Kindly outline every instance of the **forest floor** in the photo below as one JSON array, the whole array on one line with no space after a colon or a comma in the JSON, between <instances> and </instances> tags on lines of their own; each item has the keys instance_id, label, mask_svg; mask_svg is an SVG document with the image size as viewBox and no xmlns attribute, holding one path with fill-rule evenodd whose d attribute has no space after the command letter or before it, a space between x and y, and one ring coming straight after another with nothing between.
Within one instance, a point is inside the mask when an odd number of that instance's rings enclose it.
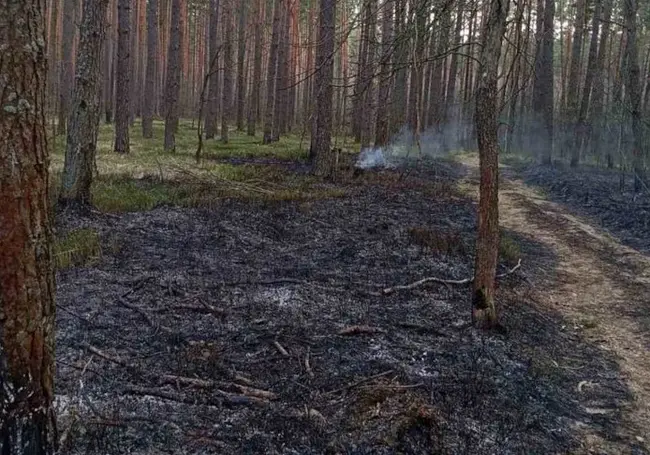
<instances>
[{"instance_id":1,"label":"forest floor","mask_svg":"<svg viewBox=\"0 0 650 455\"><path fill-rule=\"evenodd\" d=\"M57 330L57 402L63 453L164 453L373 454L648 453L650 293L648 257L597 227L591 214L547 188L560 177L557 170L506 168L501 201L503 235L499 272L509 271L521 258L522 267L499 281L498 301L503 321L501 331L482 332L471 328L468 286L436 283L388 293L382 290L430 276L456 280L471 277L475 228L476 158L424 161L415 168L366 173L354 179L349 171L334 183L322 184L307 176L297 139L285 150L257 149L249 155L245 137L238 148L208 148L204 164L192 164L192 151L165 156L137 141L133 156L117 158L101 148L97 167L102 177L94 187L97 213L57 213Z\"/></svg>"}]
</instances>

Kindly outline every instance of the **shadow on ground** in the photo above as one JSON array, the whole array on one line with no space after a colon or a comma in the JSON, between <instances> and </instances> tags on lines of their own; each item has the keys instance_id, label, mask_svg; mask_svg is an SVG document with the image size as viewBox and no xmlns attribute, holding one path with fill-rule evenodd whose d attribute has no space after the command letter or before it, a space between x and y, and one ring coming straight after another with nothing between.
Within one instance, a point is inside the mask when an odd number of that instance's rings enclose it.
<instances>
[{"instance_id":1,"label":"shadow on ground","mask_svg":"<svg viewBox=\"0 0 650 455\"><path fill-rule=\"evenodd\" d=\"M64 453L142 453L393 454L581 453L580 429L585 426L607 438L616 438L621 409L631 400L613 356L584 340L581 330L553 313L542 312L533 301L535 273L555 269L557 258L541 244L510 232L522 246L525 274L511 274L499 284L505 332L487 333L471 329L467 287L431 286L389 295L376 295L385 286L409 283L428 275L460 279L471 275L475 206L453 189L461 169L446 163L436 167L434 182L430 173L415 171L402 180L387 172L348 183L346 198L300 202L247 203L228 201L210 209L157 208L153 211L59 221L61 230L70 224L98 229L101 238L112 240L98 265L61 271L58 277L58 396ZM449 234L464 247L441 251L413 241L413 228ZM607 413L588 412L595 405L615 410ZM602 387L591 388L582 381L598 380Z\"/></svg>"}]
</instances>

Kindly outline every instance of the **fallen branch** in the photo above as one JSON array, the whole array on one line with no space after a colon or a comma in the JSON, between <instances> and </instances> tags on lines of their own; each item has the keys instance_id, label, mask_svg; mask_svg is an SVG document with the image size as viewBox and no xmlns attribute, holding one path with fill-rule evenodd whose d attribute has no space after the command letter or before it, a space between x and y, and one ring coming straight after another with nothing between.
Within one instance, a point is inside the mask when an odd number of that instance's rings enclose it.
<instances>
[{"instance_id":1,"label":"fallen branch","mask_svg":"<svg viewBox=\"0 0 650 455\"><path fill-rule=\"evenodd\" d=\"M197 378L186 377L173 375L164 375L160 378L162 383L180 384L181 385L195 387L203 389L214 389L218 387L236 390L242 394L250 397L259 398L267 400L276 400L278 395L273 392L268 391L248 386L237 384L233 382L227 382L208 380Z\"/></svg>"},{"instance_id":2,"label":"fallen branch","mask_svg":"<svg viewBox=\"0 0 650 455\"><path fill-rule=\"evenodd\" d=\"M280 353L282 355L285 357L289 357L290 355L286 349L277 341L274 341L273 344Z\"/></svg>"},{"instance_id":3,"label":"fallen branch","mask_svg":"<svg viewBox=\"0 0 650 455\"><path fill-rule=\"evenodd\" d=\"M400 285L383 289L381 294L388 295L401 290L410 290L432 282L448 285L466 285L472 283L474 279L474 277L457 280L451 280L434 277L428 277L407 285ZM519 259L518 263L511 269L501 274L496 275L496 279L501 279L517 271L521 266L521 259Z\"/></svg>"},{"instance_id":4,"label":"fallen branch","mask_svg":"<svg viewBox=\"0 0 650 455\"><path fill-rule=\"evenodd\" d=\"M377 328L366 325L354 325L345 327L338 332L338 335L347 336L362 334L366 334L385 333L382 329Z\"/></svg>"},{"instance_id":5,"label":"fallen branch","mask_svg":"<svg viewBox=\"0 0 650 455\"><path fill-rule=\"evenodd\" d=\"M331 391L327 392L327 394L334 394L345 391L349 390L358 386L379 378L386 376L394 372L391 370L387 370L387 371L374 375L367 377L347 385Z\"/></svg>"},{"instance_id":6,"label":"fallen branch","mask_svg":"<svg viewBox=\"0 0 650 455\"><path fill-rule=\"evenodd\" d=\"M310 364L310 354L309 350L308 350L305 357L304 363L305 369L308 375L313 379L315 376Z\"/></svg>"}]
</instances>

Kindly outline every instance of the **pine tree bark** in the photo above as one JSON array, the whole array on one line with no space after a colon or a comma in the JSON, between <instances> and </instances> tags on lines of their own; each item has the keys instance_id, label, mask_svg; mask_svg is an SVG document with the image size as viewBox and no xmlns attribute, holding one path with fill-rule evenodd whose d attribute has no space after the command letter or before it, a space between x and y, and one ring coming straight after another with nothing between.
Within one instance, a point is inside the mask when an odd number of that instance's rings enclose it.
<instances>
[{"instance_id":1,"label":"pine tree bark","mask_svg":"<svg viewBox=\"0 0 650 455\"><path fill-rule=\"evenodd\" d=\"M48 157L45 116L46 53L45 46L45 0L0 0L0 46L2 53L0 60L0 196L3 205L0 211L0 299L2 315L0 319L0 452L4 455L54 455L57 443L55 413L52 404L54 396L55 322L54 281L51 250L52 240L48 187Z\"/></svg>"},{"instance_id":2,"label":"pine tree bark","mask_svg":"<svg viewBox=\"0 0 650 455\"><path fill-rule=\"evenodd\" d=\"M638 55L637 30L638 4L637 0L623 0L623 16L625 23L626 42L623 73L627 105L631 119L633 140L632 145L632 153L634 177L634 191L638 193L642 190L645 178L644 171L644 140L641 110L640 71Z\"/></svg>"},{"instance_id":3,"label":"pine tree bark","mask_svg":"<svg viewBox=\"0 0 650 455\"><path fill-rule=\"evenodd\" d=\"M537 147L536 154L544 164L551 164L553 153L554 122L553 118L554 106L553 46L554 35L553 31L555 10L555 0L538 0L537 39L537 49L535 63L532 110L534 115L532 136L538 143L532 146Z\"/></svg>"},{"instance_id":4,"label":"pine tree bark","mask_svg":"<svg viewBox=\"0 0 650 455\"><path fill-rule=\"evenodd\" d=\"M123 154L128 154L130 150L129 127L131 86L130 88L131 71L130 62L131 58L130 51L131 45L130 41L131 23L131 0L118 0L118 41L117 56L116 79L116 101L115 124L115 144L114 149L116 153Z\"/></svg>"},{"instance_id":5,"label":"pine tree bark","mask_svg":"<svg viewBox=\"0 0 650 455\"><path fill-rule=\"evenodd\" d=\"M217 121L220 105L220 81L219 58L221 51L219 35L220 0L210 0L209 48L211 67L210 69L208 93L208 100L205 119L205 133L206 139L213 139L217 133Z\"/></svg>"},{"instance_id":6,"label":"pine tree bark","mask_svg":"<svg viewBox=\"0 0 650 455\"><path fill-rule=\"evenodd\" d=\"M262 29L263 23L262 10L263 12L262 3L265 0L255 0L254 19L255 17L254 34L254 53L253 76L248 115L247 134L250 136L255 136L256 130L256 123L259 116L261 88L262 68Z\"/></svg>"},{"instance_id":7,"label":"pine tree bark","mask_svg":"<svg viewBox=\"0 0 650 455\"><path fill-rule=\"evenodd\" d=\"M408 78L407 73L409 38L406 25L406 0L395 0L395 34L396 38L394 64L396 66L395 75L394 93L393 98L394 106L392 123L397 130L402 127L406 120Z\"/></svg>"},{"instance_id":8,"label":"pine tree bark","mask_svg":"<svg viewBox=\"0 0 650 455\"><path fill-rule=\"evenodd\" d=\"M266 95L266 105L264 129L263 143L268 144L274 141L276 124L275 115L276 89L278 82L278 53L280 41L282 12L283 6L282 4L283 0L275 0L273 17L272 34L269 52L268 65Z\"/></svg>"},{"instance_id":9,"label":"pine tree bark","mask_svg":"<svg viewBox=\"0 0 650 455\"><path fill-rule=\"evenodd\" d=\"M498 72L498 65L508 12L509 0L491 0L489 12L482 35L482 48L479 60L479 77L476 98L475 120L478 142L480 166L480 193L478 215L478 236L476 246L475 273L473 282L472 317L475 324L479 326L491 327L497 324L497 315L494 300L496 272L499 246L498 185L498 108L497 104Z\"/></svg>"},{"instance_id":10,"label":"pine tree bark","mask_svg":"<svg viewBox=\"0 0 650 455\"><path fill-rule=\"evenodd\" d=\"M248 1L244 0L239 2L238 41L237 74L237 94L236 117L236 126L238 131L244 131L244 121L246 94L246 77L245 64L246 54L247 32Z\"/></svg>"},{"instance_id":11,"label":"pine tree bark","mask_svg":"<svg viewBox=\"0 0 650 455\"><path fill-rule=\"evenodd\" d=\"M576 14L572 44L571 60L570 67L567 98L568 107L567 118L570 125L577 123L579 111L579 101L582 57L586 10L586 0L577 0L576 5ZM571 166L576 167L580 161L580 148L575 146L572 136L568 136L565 147L571 147Z\"/></svg>"},{"instance_id":12,"label":"pine tree bark","mask_svg":"<svg viewBox=\"0 0 650 455\"><path fill-rule=\"evenodd\" d=\"M63 205L85 206L91 204L91 188L96 151L100 114L100 72L102 43L105 37L105 25L108 0L84 0L83 9L83 17L80 29L80 39L77 56L75 87L68 125L65 159L59 202Z\"/></svg>"},{"instance_id":13,"label":"pine tree bark","mask_svg":"<svg viewBox=\"0 0 650 455\"><path fill-rule=\"evenodd\" d=\"M156 79L158 75L158 36L159 32L158 27L158 0L149 0L147 7L147 59L145 88L142 126L144 138L153 138L153 121L156 98L155 93Z\"/></svg>"},{"instance_id":14,"label":"pine tree bark","mask_svg":"<svg viewBox=\"0 0 650 455\"><path fill-rule=\"evenodd\" d=\"M593 87L591 99L591 108L589 116L592 127L591 152L593 156L601 156L603 151L602 142L602 133L605 123L603 116L604 112L605 76L605 68L607 56L611 14L613 0L597 0L599 6L603 1L602 10L602 14L603 18L600 42L598 46L598 54L594 70L593 79ZM611 152L607 150L606 156L608 167L613 167L613 162Z\"/></svg>"},{"instance_id":15,"label":"pine tree bark","mask_svg":"<svg viewBox=\"0 0 650 455\"><path fill-rule=\"evenodd\" d=\"M332 107L335 39L336 9L336 0L320 0L319 29L320 30L316 56L316 74L314 92L314 128L311 139L311 153L313 157L313 171L315 175L323 177L330 177L334 170L334 159L331 147L332 125Z\"/></svg>"},{"instance_id":16,"label":"pine tree bark","mask_svg":"<svg viewBox=\"0 0 650 455\"><path fill-rule=\"evenodd\" d=\"M391 67L391 63L393 40L393 12L394 4L393 0L386 0L382 9L381 49L381 56L379 64L380 71L377 104L375 146L380 147L387 145L390 138L390 128L389 107L391 104L391 84L392 80Z\"/></svg>"},{"instance_id":17,"label":"pine tree bark","mask_svg":"<svg viewBox=\"0 0 650 455\"><path fill-rule=\"evenodd\" d=\"M59 89L60 94L58 124L57 133L60 135L66 135L66 123L70 107L70 102L72 94L74 81L74 61L73 56L76 31L76 27L74 22L78 3L78 0L64 0L63 10L62 51L60 69Z\"/></svg>"},{"instance_id":18,"label":"pine tree bark","mask_svg":"<svg viewBox=\"0 0 650 455\"><path fill-rule=\"evenodd\" d=\"M229 134L228 125L233 116L234 83L233 78L234 67L233 50L233 39L234 35L233 18L234 14L233 7L233 0L223 0L223 40L224 70L222 96L222 104L223 112L221 126L221 141L226 145L229 141Z\"/></svg>"},{"instance_id":19,"label":"pine tree bark","mask_svg":"<svg viewBox=\"0 0 650 455\"><path fill-rule=\"evenodd\" d=\"M167 68L167 73L165 95L165 117L164 150L174 152L176 147L175 138L179 123L179 103L181 71L181 49L183 25L181 21L182 8L185 6L183 0L172 0L171 7L172 9L171 14Z\"/></svg>"}]
</instances>

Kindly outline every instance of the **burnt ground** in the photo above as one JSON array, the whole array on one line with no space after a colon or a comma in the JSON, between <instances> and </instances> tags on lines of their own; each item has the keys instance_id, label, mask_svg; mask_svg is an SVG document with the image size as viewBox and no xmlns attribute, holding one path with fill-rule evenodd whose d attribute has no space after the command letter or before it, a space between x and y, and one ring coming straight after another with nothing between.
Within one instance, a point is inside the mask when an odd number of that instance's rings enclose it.
<instances>
[{"instance_id":1,"label":"burnt ground","mask_svg":"<svg viewBox=\"0 0 650 455\"><path fill-rule=\"evenodd\" d=\"M585 442L585 431L615 445L620 453L648 453L639 439L627 437L625 413L636 400L616 353L605 349L566 313L540 300L540 287L550 286L562 261L557 250L526 232L508 232L521 246L523 267L498 283L503 328L490 333L471 328L467 286L430 285L382 296L379 291L387 286L410 283L426 276L459 279L471 276L475 203L455 190L454 182L467 176L467 169L438 161L425 172L414 171L401 181L392 174L362 176L361 181L344 183L348 191L345 198L303 202L247 203L227 200L209 209L157 208L149 212L83 218L59 217L59 230L88 226L98 229L104 246L101 260L94 265L62 271L58 274L57 388L63 453L431 454L606 453ZM418 245L409 233L414 228L440 234L434 248ZM501 272L513 264L500 264Z\"/></svg>"}]
</instances>

